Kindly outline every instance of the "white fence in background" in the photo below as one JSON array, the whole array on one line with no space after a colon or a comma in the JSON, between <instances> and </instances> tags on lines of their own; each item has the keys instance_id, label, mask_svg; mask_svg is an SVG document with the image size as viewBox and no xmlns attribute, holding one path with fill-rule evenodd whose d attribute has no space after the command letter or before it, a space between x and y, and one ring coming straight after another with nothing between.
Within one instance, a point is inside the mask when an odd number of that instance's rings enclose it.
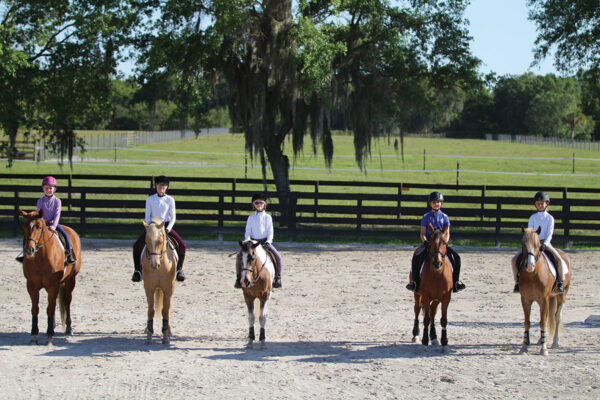
<instances>
[{"instance_id":1,"label":"white fence in background","mask_svg":"<svg viewBox=\"0 0 600 400\"><path fill-rule=\"evenodd\" d=\"M600 142L576 140L562 138L544 137L520 135L486 133L484 138L487 140L491 140L506 141L516 143L522 143L540 145L548 145L558 147L563 147L596 151L600 151Z\"/></svg>"}]
</instances>

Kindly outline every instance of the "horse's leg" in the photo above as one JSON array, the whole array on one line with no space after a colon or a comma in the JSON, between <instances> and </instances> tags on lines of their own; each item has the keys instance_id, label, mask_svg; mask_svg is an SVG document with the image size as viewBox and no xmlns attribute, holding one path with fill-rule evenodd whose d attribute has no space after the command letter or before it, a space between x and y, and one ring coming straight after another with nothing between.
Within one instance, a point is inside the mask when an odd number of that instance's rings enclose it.
<instances>
[{"instance_id":1,"label":"horse's leg","mask_svg":"<svg viewBox=\"0 0 600 400\"><path fill-rule=\"evenodd\" d=\"M431 317L430 318L430 338L432 342L432 346L433 345L439 346L440 344L439 340L437 338L437 334L435 326L435 319L437 312L439 302L440 301L436 300L432 303L430 310Z\"/></svg>"},{"instance_id":2,"label":"horse's leg","mask_svg":"<svg viewBox=\"0 0 600 400\"><path fill-rule=\"evenodd\" d=\"M145 286L145 290L147 299L148 310L147 311L147 322L146 331L147 335L146 340L151 341L154 330L153 329L153 320L155 312L154 307L154 289L149 285Z\"/></svg>"},{"instance_id":3,"label":"horse's leg","mask_svg":"<svg viewBox=\"0 0 600 400\"><path fill-rule=\"evenodd\" d=\"M65 335L72 335L72 326L70 306L72 299L72 293L74 289L76 283L75 276L73 276L66 281L63 290L64 298L61 298L61 306L65 312Z\"/></svg>"},{"instance_id":4,"label":"horse's leg","mask_svg":"<svg viewBox=\"0 0 600 400\"><path fill-rule=\"evenodd\" d=\"M421 305L421 296L415 293L414 296L415 303L414 306L414 312L415 316L414 321L412 333L413 334L412 343L416 343L417 339L420 334L419 327L419 314L422 306Z\"/></svg>"},{"instance_id":5,"label":"horse's leg","mask_svg":"<svg viewBox=\"0 0 600 400\"><path fill-rule=\"evenodd\" d=\"M547 345L546 340L546 325L549 303L549 297L544 297L540 304L540 339L539 344L541 345L540 352L541 355L548 355Z\"/></svg>"},{"instance_id":6,"label":"horse's leg","mask_svg":"<svg viewBox=\"0 0 600 400\"><path fill-rule=\"evenodd\" d=\"M248 318L249 328L248 341L246 347L248 348L252 348L253 342L255 339L254 325L255 321L254 308L254 298L245 295L245 299L248 311Z\"/></svg>"},{"instance_id":7,"label":"horse's leg","mask_svg":"<svg viewBox=\"0 0 600 400\"><path fill-rule=\"evenodd\" d=\"M558 296L556 300L558 302L557 307L555 321L555 327L552 348L558 348L559 346L559 336L560 328L562 321L562 313L564 302L565 296L567 296L563 294L563 295Z\"/></svg>"},{"instance_id":8,"label":"horse's leg","mask_svg":"<svg viewBox=\"0 0 600 400\"><path fill-rule=\"evenodd\" d=\"M429 335L430 313L430 307L429 300L422 302L423 310L423 327L422 345L428 346L429 342L429 338L428 333Z\"/></svg>"},{"instance_id":9,"label":"horse's leg","mask_svg":"<svg viewBox=\"0 0 600 400\"><path fill-rule=\"evenodd\" d=\"M260 305L261 308L259 317L260 327L260 332L259 336L260 346L263 350L266 347L265 343L266 337L265 330L267 317L267 313L268 309L267 307L269 299L267 294L267 296L261 298Z\"/></svg>"},{"instance_id":10,"label":"horse's leg","mask_svg":"<svg viewBox=\"0 0 600 400\"><path fill-rule=\"evenodd\" d=\"M442 304L442 309L441 307L442 314L440 324L441 322L442 332L441 345L443 346L447 346L448 344L447 331L447 323L448 325L447 314L448 308L450 301L450 295L449 293L447 297L443 299Z\"/></svg>"},{"instance_id":11,"label":"horse's leg","mask_svg":"<svg viewBox=\"0 0 600 400\"><path fill-rule=\"evenodd\" d=\"M38 336L39 330L38 326L39 304L39 289L35 287L30 281L27 281L27 289L31 299L32 305L31 310L32 318L31 337L30 344L38 344Z\"/></svg>"},{"instance_id":12,"label":"horse's leg","mask_svg":"<svg viewBox=\"0 0 600 400\"><path fill-rule=\"evenodd\" d=\"M530 322L531 302L526 301L522 295L521 300L522 306L524 313L524 335L523 342L521 348L519 352L521 354L528 354L528 347L530 343L529 331L530 327Z\"/></svg>"},{"instance_id":13,"label":"horse's leg","mask_svg":"<svg viewBox=\"0 0 600 400\"><path fill-rule=\"evenodd\" d=\"M59 289L58 285L47 290L48 296L47 317L48 321L47 332L48 339L46 344L51 346L53 337L55 333L55 315L56 305Z\"/></svg>"},{"instance_id":14,"label":"horse's leg","mask_svg":"<svg viewBox=\"0 0 600 400\"><path fill-rule=\"evenodd\" d=\"M169 344L170 342L169 336L171 331L169 321L171 302L173 291L164 292L163 296L162 323L162 336L163 334L162 343L165 344Z\"/></svg>"}]
</instances>

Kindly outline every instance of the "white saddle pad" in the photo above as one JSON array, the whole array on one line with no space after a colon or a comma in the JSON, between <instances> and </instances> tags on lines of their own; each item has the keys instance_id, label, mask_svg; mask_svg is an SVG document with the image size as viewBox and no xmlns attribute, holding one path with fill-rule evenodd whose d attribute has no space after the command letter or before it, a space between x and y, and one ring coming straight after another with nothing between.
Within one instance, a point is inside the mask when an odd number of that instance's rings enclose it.
<instances>
[{"instance_id":1,"label":"white saddle pad","mask_svg":"<svg viewBox=\"0 0 600 400\"><path fill-rule=\"evenodd\" d=\"M546 260L548 264L549 268L550 271L554 278L556 278L556 270L555 266L551 260L546 254L547 253L543 253ZM568 272L568 268L567 263L563 261L564 268L563 272L563 276L567 274Z\"/></svg>"}]
</instances>

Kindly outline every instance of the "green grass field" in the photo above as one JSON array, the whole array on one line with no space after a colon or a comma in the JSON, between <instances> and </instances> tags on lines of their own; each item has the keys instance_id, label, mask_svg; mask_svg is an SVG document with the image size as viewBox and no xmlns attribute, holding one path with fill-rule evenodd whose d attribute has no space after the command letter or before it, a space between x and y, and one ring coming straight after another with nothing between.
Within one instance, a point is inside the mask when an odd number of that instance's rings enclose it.
<instances>
[{"instance_id":1,"label":"green grass field","mask_svg":"<svg viewBox=\"0 0 600 400\"><path fill-rule=\"evenodd\" d=\"M381 139L373 141L371 155L361 172L355 162L352 135L338 134L334 136L334 159L329 170L322 156L312 154L312 144L307 136L304 153L294 158L291 152L291 142L286 142L285 151L291 157L290 179L325 180L341 181L446 184L457 184L457 162L461 166L458 178L461 185L510 185L539 187L600 188L600 156L599 152L556 147L480 140L405 137L404 161L394 148L393 139ZM159 143L109 151L91 151L74 158L72 167L68 162L61 166L54 161L39 163L16 161L11 168L3 169L6 173L128 175L160 175L189 177L262 178L259 160L245 156L243 134L223 134L167 143ZM353 188L322 188L321 191L357 191ZM193 187L198 188L198 184L187 184L179 182L171 186L180 188ZM383 188L363 188L363 191L384 192ZM473 241L461 245L491 245ZM147 183L139 182L140 187L147 187ZM272 177L271 170L267 169L268 178ZM573 160L575 156L575 173L573 173ZM412 194L421 192L413 189ZM276 190L271 185L268 190ZM5 184L12 183L4 179Z\"/></svg>"},{"instance_id":2,"label":"green grass field","mask_svg":"<svg viewBox=\"0 0 600 400\"><path fill-rule=\"evenodd\" d=\"M326 167L323 156L312 154L312 144L308 138L303 153L294 158L291 152L291 142L286 143L285 152L289 154L291 164L290 179L338 180L445 184L457 184L457 163L459 167L459 184L494 185L514 185L548 187L600 187L600 154L594 151L576 150L565 148L468 139L442 139L409 137L405 139L404 159L394 150L393 140L381 139L373 141L370 159L366 161L364 171L359 170L354 158L353 140L350 135L334 135L334 157L330 170ZM130 149L86 152L83 160L77 155L71 168L68 162L61 167L54 162L35 164L16 161L6 172L19 173L48 173L154 175L254 178L262 178L259 159L247 157L247 173L243 134L224 134L174 142L145 145ZM107 161L92 163L90 159L102 159ZM268 179L272 172L267 168Z\"/></svg>"}]
</instances>

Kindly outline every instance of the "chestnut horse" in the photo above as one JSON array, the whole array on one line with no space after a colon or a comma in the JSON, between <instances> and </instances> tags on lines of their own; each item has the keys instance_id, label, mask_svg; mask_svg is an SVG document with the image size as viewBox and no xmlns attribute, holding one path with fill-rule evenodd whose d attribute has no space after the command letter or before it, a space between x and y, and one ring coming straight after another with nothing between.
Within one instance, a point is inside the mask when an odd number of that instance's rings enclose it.
<instances>
[{"instance_id":1,"label":"chestnut horse","mask_svg":"<svg viewBox=\"0 0 600 400\"><path fill-rule=\"evenodd\" d=\"M142 274L148 306L146 331L147 335L147 341L151 341L154 330L153 325L154 314L162 314L162 344L168 344L172 333L169 318L172 300L176 284L176 267L177 263L175 250L168 244L166 232L164 228L165 222L156 217L148 224L143 221L146 230L145 243L145 249L142 253Z\"/></svg>"},{"instance_id":2,"label":"chestnut horse","mask_svg":"<svg viewBox=\"0 0 600 400\"><path fill-rule=\"evenodd\" d=\"M31 314L32 314L31 343L38 344L38 337L39 291L44 288L48 295L47 318L47 344L51 345L54 334L56 301L58 300L62 324L65 328L65 335L72 335L72 326L70 306L77 275L81 267L81 247L80 238L74 230L63 225L63 227L69 236L74 255L77 260L76 264L65 266L65 252L58 237L59 233L49 229L43 217L43 210L28 213L20 209L19 214L25 218L24 229L25 242L24 247L23 272L27 281L27 289L32 302Z\"/></svg>"},{"instance_id":3,"label":"chestnut horse","mask_svg":"<svg viewBox=\"0 0 600 400\"><path fill-rule=\"evenodd\" d=\"M442 333L441 343L444 347L448 344L447 333L447 312L451 297L453 285L451 263L446 255L448 226L442 232L429 224L429 228L432 233L429 241L428 256L423 266L419 288L414 294L415 303L414 308L415 317L413 329L413 344L417 339L419 332L419 311L423 308L423 330L422 345L428 345L430 337L433 345L439 345L435 325L435 321L438 305L442 303L442 315L441 319Z\"/></svg>"},{"instance_id":4,"label":"chestnut horse","mask_svg":"<svg viewBox=\"0 0 600 400\"><path fill-rule=\"evenodd\" d=\"M541 336L538 344L541 345L540 354L547 355L546 332L549 340L553 338L552 348L557 348L559 344L559 333L562 322L562 311L570 284L572 274L572 270L569 258L565 253L557 249L566 266L564 273L564 293L553 292L555 278L551 272L548 262L541 249L541 244L539 239L540 227L537 231L532 228L522 228L523 233L522 242L522 252L520 256L519 288L521 296L521 302L524 314L524 338L520 353L524 354L528 353L531 305L534 301L538 303L540 310L540 324Z\"/></svg>"},{"instance_id":5,"label":"chestnut horse","mask_svg":"<svg viewBox=\"0 0 600 400\"><path fill-rule=\"evenodd\" d=\"M260 299L260 314L259 318L260 326L260 348L265 348L265 330L267 311L267 305L270 297L274 274L274 265L272 260L263 247L258 241L250 240L243 242L240 239L239 244L241 248L243 265L240 279L244 296L248 311L249 333L247 347L252 348L255 337L254 325L255 321L254 307L255 299Z\"/></svg>"}]
</instances>

